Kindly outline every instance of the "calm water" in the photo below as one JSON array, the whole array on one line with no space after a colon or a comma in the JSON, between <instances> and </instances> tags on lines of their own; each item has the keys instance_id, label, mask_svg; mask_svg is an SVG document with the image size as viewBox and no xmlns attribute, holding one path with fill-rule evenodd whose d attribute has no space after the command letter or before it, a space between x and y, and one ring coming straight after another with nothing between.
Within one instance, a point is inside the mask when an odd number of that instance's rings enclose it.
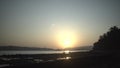
<instances>
[{"instance_id":1,"label":"calm water","mask_svg":"<svg viewBox=\"0 0 120 68\"><path fill-rule=\"evenodd\" d=\"M9 55L22 54L55 54L64 53L64 51L0 51L0 55ZM72 52L85 52L89 50L71 50L73 51L69 51Z\"/></svg>"}]
</instances>

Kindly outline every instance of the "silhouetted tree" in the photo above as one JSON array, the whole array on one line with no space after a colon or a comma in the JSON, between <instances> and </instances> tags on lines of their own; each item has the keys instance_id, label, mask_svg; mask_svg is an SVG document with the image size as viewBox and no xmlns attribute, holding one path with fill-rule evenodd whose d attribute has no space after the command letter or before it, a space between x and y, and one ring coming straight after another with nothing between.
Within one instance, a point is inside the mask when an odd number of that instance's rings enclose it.
<instances>
[{"instance_id":1,"label":"silhouetted tree","mask_svg":"<svg viewBox=\"0 0 120 68\"><path fill-rule=\"evenodd\" d=\"M120 50L120 29L118 27L114 26L115 27L111 27L109 31L101 36L100 37L98 41L94 43L93 51L97 51L95 50L102 51L113 51Z\"/></svg>"}]
</instances>

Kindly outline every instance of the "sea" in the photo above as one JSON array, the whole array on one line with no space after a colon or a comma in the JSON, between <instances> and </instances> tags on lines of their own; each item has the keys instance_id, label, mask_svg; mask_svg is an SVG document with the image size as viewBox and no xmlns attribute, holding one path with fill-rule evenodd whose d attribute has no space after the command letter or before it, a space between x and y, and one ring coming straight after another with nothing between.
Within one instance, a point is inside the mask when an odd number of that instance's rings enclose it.
<instances>
[{"instance_id":1,"label":"sea","mask_svg":"<svg viewBox=\"0 0 120 68\"><path fill-rule=\"evenodd\" d=\"M29 50L23 51L24 50L18 51L19 50L15 51L16 50L12 51L0 51L0 55L10 55L23 54L61 54L65 52L63 51L41 51L39 50L35 51L37 50L33 51L34 50L28 51ZM75 52L86 52L90 50L69 50L70 53Z\"/></svg>"}]
</instances>

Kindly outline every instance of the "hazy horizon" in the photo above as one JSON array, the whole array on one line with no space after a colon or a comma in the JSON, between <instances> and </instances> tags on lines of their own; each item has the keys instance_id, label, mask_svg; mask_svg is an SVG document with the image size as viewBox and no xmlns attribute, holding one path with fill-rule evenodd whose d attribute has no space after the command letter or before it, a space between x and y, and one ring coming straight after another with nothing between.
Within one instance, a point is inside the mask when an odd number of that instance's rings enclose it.
<instances>
[{"instance_id":1,"label":"hazy horizon","mask_svg":"<svg viewBox=\"0 0 120 68\"><path fill-rule=\"evenodd\" d=\"M62 48L66 46L64 45L67 45L66 47L70 47L68 45L70 45L73 47L77 47L85 45L91 45L96 41L98 40L99 36L108 31L109 28L113 26L117 26L120 27L120 2L119 0L1 0L0 3L0 10L1 8L0 15L0 46L3 45L12 45L23 46L38 47L57 48Z\"/></svg>"}]
</instances>

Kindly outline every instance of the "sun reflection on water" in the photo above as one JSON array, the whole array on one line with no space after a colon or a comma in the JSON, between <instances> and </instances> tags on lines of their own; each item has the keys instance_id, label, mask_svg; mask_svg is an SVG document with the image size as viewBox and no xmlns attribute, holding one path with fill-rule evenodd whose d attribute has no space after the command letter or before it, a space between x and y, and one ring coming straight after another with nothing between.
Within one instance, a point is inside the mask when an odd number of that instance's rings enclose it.
<instances>
[{"instance_id":1,"label":"sun reflection on water","mask_svg":"<svg viewBox=\"0 0 120 68\"><path fill-rule=\"evenodd\" d=\"M65 52L64 50L62 56L64 56L56 59L58 60L67 60L71 59L70 55L70 51L69 50L65 50Z\"/></svg>"},{"instance_id":2,"label":"sun reflection on water","mask_svg":"<svg viewBox=\"0 0 120 68\"><path fill-rule=\"evenodd\" d=\"M65 50L64 53L66 54L70 54L70 51L69 50Z\"/></svg>"}]
</instances>

